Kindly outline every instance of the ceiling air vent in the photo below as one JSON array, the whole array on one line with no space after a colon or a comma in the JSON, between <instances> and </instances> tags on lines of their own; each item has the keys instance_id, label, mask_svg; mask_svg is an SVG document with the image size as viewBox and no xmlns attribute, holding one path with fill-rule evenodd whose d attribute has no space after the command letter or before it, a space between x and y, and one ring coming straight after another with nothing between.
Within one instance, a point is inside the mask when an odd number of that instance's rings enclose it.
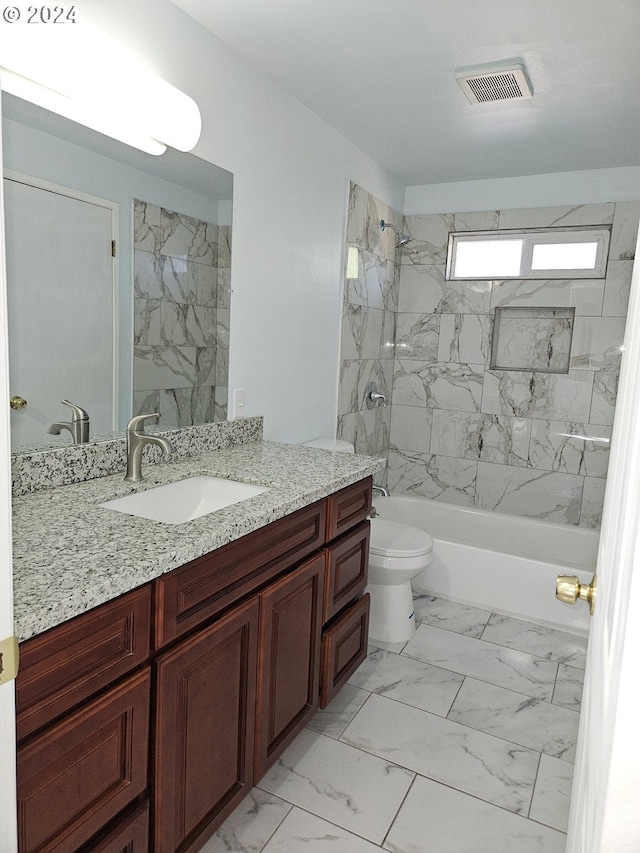
<instances>
[{"instance_id":1,"label":"ceiling air vent","mask_svg":"<svg viewBox=\"0 0 640 853\"><path fill-rule=\"evenodd\" d=\"M468 100L473 104L509 100L520 100L532 98L533 92L523 65L510 65L486 67L482 70L463 70L456 73L457 81Z\"/></svg>"}]
</instances>

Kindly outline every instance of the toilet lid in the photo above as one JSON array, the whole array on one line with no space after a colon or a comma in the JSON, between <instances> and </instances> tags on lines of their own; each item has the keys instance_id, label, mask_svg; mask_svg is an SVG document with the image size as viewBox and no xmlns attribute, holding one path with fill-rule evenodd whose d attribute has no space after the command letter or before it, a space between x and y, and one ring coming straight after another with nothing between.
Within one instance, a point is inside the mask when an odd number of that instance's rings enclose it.
<instances>
[{"instance_id":1,"label":"toilet lid","mask_svg":"<svg viewBox=\"0 0 640 853\"><path fill-rule=\"evenodd\" d=\"M430 553L434 547L432 537L423 531L411 526L377 517L371 520L370 545L370 551L381 556L396 557L416 557Z\"/></svg>"}]
</instances>

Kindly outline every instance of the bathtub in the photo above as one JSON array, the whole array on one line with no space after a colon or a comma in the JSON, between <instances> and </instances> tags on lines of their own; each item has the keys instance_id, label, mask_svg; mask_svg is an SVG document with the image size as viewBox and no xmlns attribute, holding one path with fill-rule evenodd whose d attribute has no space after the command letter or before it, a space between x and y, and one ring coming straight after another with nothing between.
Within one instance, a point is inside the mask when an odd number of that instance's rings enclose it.
<instances>
[{"instance_id":1,"label":"bathtub","mask_svg":"<svg viewBox=\"0 0 640 853\"><path fill-rule=\"evenodd\" d=\"M559 629L586 635L589 625L589 610L584 604L568 605L555 600L555 583L557 574L576 574L582 583L588 583L595 569L599 536L597 531L480 510L413 496L393 495L387 498L375 496L374 504L380 517L409 524L430 533L434 541L434 559L431 565L412 582L413 592L440 596L492 611L540 622Z\"/></svg>"}]
</instances>

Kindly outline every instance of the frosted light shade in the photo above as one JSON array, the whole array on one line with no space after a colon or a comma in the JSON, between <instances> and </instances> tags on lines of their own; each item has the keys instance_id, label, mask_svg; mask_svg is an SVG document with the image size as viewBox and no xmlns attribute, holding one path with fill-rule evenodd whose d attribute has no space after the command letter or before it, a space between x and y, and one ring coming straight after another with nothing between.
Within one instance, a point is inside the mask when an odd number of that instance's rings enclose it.
<instances>
[{"instance_id":1,"label":"frosted light shade","mask_svg":"<svg viewBox=\"0 0 640 853\"><path fill-rule=\"evenodd\" d=\"M159 154L169 146L188 152L197 144L201 130L201 117L197 104L188 96L153 73L118 43L107 39L87 26L68 27L16 27L12 32L12 39L3 45L1 79L3 89L115 138L151 153Z\"/></svg>"},{"instance_id":2,"label":"frosted light shade","mask_svg":"<svg viewBox=\"0 0 640 853\"><path fill-rule=\"evenodd\" d=\"M14 95L64 117L152 155L160 155L166 151L165 145L127 125L124 121L119 121L116 117L104 114L98 110L89 108L39 84L2 69L2 90Z\"/></svg>"}]
</instances>

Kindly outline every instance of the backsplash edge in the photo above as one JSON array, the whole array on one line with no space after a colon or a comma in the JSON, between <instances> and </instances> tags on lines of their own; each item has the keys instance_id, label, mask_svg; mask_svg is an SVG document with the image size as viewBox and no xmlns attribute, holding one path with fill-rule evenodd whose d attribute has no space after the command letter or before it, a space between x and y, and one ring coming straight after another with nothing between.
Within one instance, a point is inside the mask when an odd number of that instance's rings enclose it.
<instances>
[{"instance_id":1,"label":"backsplash edge","mask_svg":"<svg viewBox=\"0 0 640 853\"><path fill-rule=\"evenodd\" d=\"M126 471L126 443L124 437L83 445L73 445L57 448L15 454L11 459L12 495L18 496L64 485L69 485ZM184 457L263 440L263 416L253 416L228 421L167 430L148 428L148 432L162 434L173 443L177 457ZM145 464L155 464L165 458L158 447L147 447L144 458Z\"/></svg>"}]
</instances>

